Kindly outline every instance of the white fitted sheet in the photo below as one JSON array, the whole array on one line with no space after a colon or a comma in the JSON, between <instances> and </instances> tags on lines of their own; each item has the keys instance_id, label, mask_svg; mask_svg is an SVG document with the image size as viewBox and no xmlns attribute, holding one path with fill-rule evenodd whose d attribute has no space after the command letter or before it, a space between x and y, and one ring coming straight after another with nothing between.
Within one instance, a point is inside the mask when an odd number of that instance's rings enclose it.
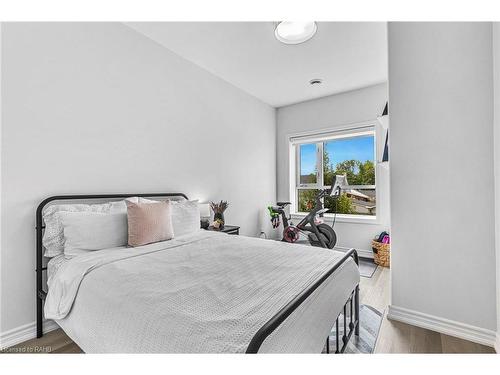
<instances>
[{"instance_id":1,"label":"white fitted sheet","mask_svg":"<svg viewBox=\"0 0 500 375\"><path fill-rule=\"evenodd\" d=\"M340 252L240 236L231 236L220 233L201 231L195 234L172 240L136 248L118 248L89 253L60 263L56 272L52 275L45 307L46 318L54 319L86 353L243 353L257 330L298 294L322 275L345 255ZM334 273L263 343L260 352L320 353L326 337L348 297L359 281L359 271L350 258Z\"/></svg>"}]
</instances>

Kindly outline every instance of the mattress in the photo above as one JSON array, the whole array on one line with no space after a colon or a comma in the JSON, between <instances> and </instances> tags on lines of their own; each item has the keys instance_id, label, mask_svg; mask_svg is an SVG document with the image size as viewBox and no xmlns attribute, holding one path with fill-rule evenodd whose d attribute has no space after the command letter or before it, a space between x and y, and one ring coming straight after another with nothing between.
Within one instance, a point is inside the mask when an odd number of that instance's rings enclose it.
<instances>
[{"instance_id":1,"label":"mattress","mask_svg":"<svg viewBox=\"0 0 500 375\"><path fill-rule=\"evenodd\" d=\"M344 253L306 246L206 231L200 231L189 236L135 248L116 248L92 252L64 261L60 261L50 279L44 317L54 320L87 353L243 353L256 332L285 305L319 278L343 257ZM313 293L264 341L259 352L286 353L320 353L326 338L345 302L359 281L359 273L353 259L345 262Z\"/></svg>"}]
</instances>

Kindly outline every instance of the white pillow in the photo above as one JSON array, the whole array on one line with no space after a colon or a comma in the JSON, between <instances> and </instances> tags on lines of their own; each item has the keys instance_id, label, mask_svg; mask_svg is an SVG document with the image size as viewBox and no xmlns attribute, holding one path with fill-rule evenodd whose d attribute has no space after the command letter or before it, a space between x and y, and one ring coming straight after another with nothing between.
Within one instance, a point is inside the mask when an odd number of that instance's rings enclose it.
<instances>
[{"instance_id":1,"label":"white pillow","mask_svg":"<svg viewBox=\"0 0 500 375\"><path fill-rule=\"evenodd\" d=\"M126 213L127 211L125 200L111 202L100 204L69 204L51 205L46 207L43 212L43 218L45 226L42 242L45 249L44 257L53 257L64 253L64 240L63 227L59 215L62 212L88 212L111 213ZM125 199L134 203L138 203L138 197L133 197Z\"/></svg>"},{"instance_id":2,"label":"white pillow","mask_svg":"<svg viewBox=\"0 0 500 375\"><path fill-rule=\"evenodd\" d=\"M200 213L198 200L180 200L178 201L172 200L171 213L174 235L175 238L187 234L191 234L200 230ZM139 198L139 203L157 203L158 201L143 198Z\"/></svg>"},{"instance_id":3,"label":"white pillow","mask_svg":"<svg viewBox=\"0 0 500 375\"><path fill-rule=\"evenodd\" d=\"M191 201L188 200L184 201L172 201L171 211L173 228L175 237L181 236L194 233L200 230L200 213L198 201L196 200Z\"/></svg>"},{"instance_id":4,"label":"white pillow","mask_svg":"<svg viewBox=\"0 0 500 375\"><path fill-rule=\"evenodd\" d=\"M107 213L85 212L60 212L59 214L64 232L64 255L69 258L90 251L100 250L108 248L123 246L127 245L128 236L127 217L127 213Z\"/></svg>"},{"instance_id":5,"label":"white pillow","mask_svg":"<svg viewBox=\"0 0 500 375\"><path fill-rule=\"evenodd\" d=\"M53 257L64 253L64 239L63 226L60 219L60 214L63 212L99 212L103 213L108 212L110 207L109 203L104 204L95 205L81 204L68 204L47 206L43 213L43 217L45 228L42 242L45 249L45 257Z\"/></svg>"},{"instance_id":6,"label":"white pillow","mask_svg":"<svg viewBox=\"0 0 500 375\"><path fill-rule=\"evenodd\" d=\"M111 213L125 213L127 212L127 208L126 201L131 202L137 204L139 201L139 197L130 197L123 200L111 202L109 203L110 207L108 212Z\"/></svg>"}]
</instances>

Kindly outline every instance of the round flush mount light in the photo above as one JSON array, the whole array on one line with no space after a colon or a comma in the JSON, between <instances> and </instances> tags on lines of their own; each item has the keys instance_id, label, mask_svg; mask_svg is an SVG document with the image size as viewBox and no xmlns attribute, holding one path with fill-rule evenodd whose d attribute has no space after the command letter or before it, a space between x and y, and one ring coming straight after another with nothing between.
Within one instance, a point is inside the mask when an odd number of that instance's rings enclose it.
<instances>
[{"instance_id":1,"label":"round flush mount light","mask_svg":"<svg viewBox=\"0 0 500 375\"><path fill-rule=\"evenodd\" d=\"M281 21L276 24L275 29L275 35L278 40L283 43L288 44L299 44L305 42L313 37L317 30L316 22L299 22Z\"/></svg>"},{"instance_id":2,"label":"round flush mount light","mask_svg":"<svg viewBox=\"0 0 500 375\"><path fill-rule=\"evenodd\" d=\"M309 82L310 85L318 85L322 84L323 80L322 82L322 79L316 78L315 79L311 79Z\"/></svg>"}]
</instances>

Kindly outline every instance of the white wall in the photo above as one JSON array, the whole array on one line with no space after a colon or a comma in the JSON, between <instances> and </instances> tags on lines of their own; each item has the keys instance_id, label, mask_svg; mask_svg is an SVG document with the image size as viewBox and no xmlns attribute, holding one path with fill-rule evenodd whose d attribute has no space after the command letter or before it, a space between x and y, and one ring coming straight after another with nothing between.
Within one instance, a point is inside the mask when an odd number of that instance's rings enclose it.
<instances>
[{"instance_id":1,"label":"white wall","mask_svg":"<svg viewBox=\"0 0 500 375\"><path fill-rule=\"evenodd\" d=\"M490 23L390 23L388 31L389 45L389 95L391 122L391 152L390 156L391 178L392 282L392 306L430 315L434 317L489 330L496 331L495 300L494 197L493 160L493 126L492 31Z\"/></svg>"},{"instance_id":2,"label":"white wall","mask_svg":"<svg viewBox=\"0 0 500 375\"><path fill-rule=\"evenodd\" d=\"M493 22L493 63L494 85L494 163L495 169L494 173L495 177L495 236L496 258L496 276L497 298L497 338L496 347L497 353L500 353L500 24L497 22Z\"/></svg>"},{"instance_id":3,"label":"white wall","mask_svg":"<svg viewBox=\"0 0 500 375\"><path fill-rule=\"evenodd\" d=\"M90 193L176 191L185 192L190 198L211 199L226 199L231 203L227 213L227 223L240 225L242 234L258 235L260 209L275 200L275 115L274 109L183 59L124 25L115 23L70 24L40 23L2 24L2 130L1 157L2 189L1 196L2 240L1 245L2 267L1 289L2 293L1 333L35 320L35 248L34 215L37 204L45 197L61 193Z\"/></svg>"},{"instance_id":4,"label":"white wall","mask_svg":"<svg viewBox=\"0 0 500 375\"><path fill-rule=\"evenodd\" d=\"M2 331L1 317L3 309L2 304L2 295L3 295L1 286L3 278L2 277L2 254L1 256L2 250L1 244L2 238L2 217L1 213L2 203L1 187L2 181L1 167L2 163L2 154L0 148L0 347L2 347L1 343ZM2 92L2 75L1 71L2 51L2 28L0 22L0 147L2 140L2 118L1 114L3 109Z\"/></svg>"},{"instance_id":5,"label":"white wall","mask_svg":"<svg viewBox=\"0 0 500 375\"><path fill-rule=\"evenodd\" d=\"M290 200L289 181L289 136L298 133L326 129L333 129L351 124L372 120L377 123L376 118L381 115L388 97L386 83L365 88L279 108L277 112L277 184L278 200ZM377 188L379 192L379 199L377 203L377 215L378 219L376 224L350 223L337 220L335 227L338 238L338 246L348 248L353 247L359 250L365 250L369 255L371 251L370 241L376 234L389 229L389 198L388 169L378 166L377 171ZM385 132L377 131L378 140L385 139ZM384 142L376 142L380 145Z\"/></svg>"}]
</instances>

